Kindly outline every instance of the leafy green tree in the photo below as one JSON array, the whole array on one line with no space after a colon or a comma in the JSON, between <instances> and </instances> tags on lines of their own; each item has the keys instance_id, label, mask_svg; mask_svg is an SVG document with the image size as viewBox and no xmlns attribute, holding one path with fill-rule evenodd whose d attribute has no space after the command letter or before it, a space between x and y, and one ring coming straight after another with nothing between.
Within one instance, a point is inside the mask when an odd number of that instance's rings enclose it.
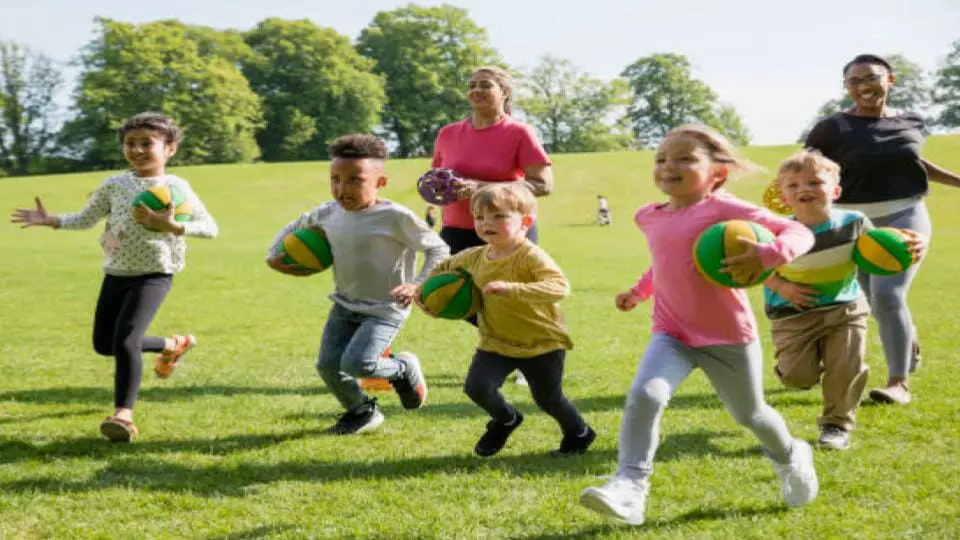
<instances>
[{"instance_id":1,"label":"leafy green tree","mask_svg":"<svg viewBox=\"0 0 960 540\"><path fill-rule=\"evenodd\" d=\"M175 159L182 163L209 163L251 161L260 155L253 135L262 118L260 101L236 66L237 58L221 56L212 30L188 26L178 21L159 21L138 25L98 18L99 35L82 49L78 63L83 70L75 94L75 117L63 129L63 140L87 165L98 167L116 167L124 163L115 132L125 117L148 110L158 111L172 116L184 130L185 138Z\"/></svg>"},{"instance_id":2,"label":"leafy green tree","mask_svg":"<svg viewBox=\"0 0 960 540\"><path fill-rule=\"evenodd\" d=\"M734 107L730 105L720 103L714 106L713 117L705 120L705 123L722 133L730 140L737 145L744 146L749 144L751 139L749 131L743 123L742 120Z\"/></svg>"},{"instance_id":3,"label":"leafy green tree","mask_svg":"<svg viewBox=\"0 0 960 540\"><path fill-rule=\"evenodd\" d=\"M626 79L633 93L633 98L627 114L631 126L639 143L646 146L656 143L672 128L685 123L703 123L720 130L731 139L742 139L747 135L733 108L720 105L716 94L706 83L691 77L691 66L686 56L670 53L661 53L641 58L626 68L621 75Z\"/></svg>"},{"instance_id":4,"label":"leafy green tree","mask_svg":"<svg viewBox=\"0 0 960 540\"><path fill-rule=\"evenodd\" d=\"M0 170L12 175L22 175L32 171L39 162L50 152L55 141L57 108L54 99L63 83L60 67L48 57L12 42L0 42Z\"/></svg>"},{"instance_id":5,"label":"leafy green tree","mask_svg":"<svg viewBox=\"0 0 960 540\"><path fill-rule=\"evenodd\" d=\"M940 112L936 120L936 124L941 127L950 129L960 127L960 39L952 43L952 48L936 73L936 82L934 88L934 103L941 108Z\"/></svg>"},{"instance_id":6,"label":"leafy green tree","mask_svg":"<svg viewBox=\"0 0 960 540\"><path fill-rule=\"evenodd\" d=\"M290 21L270 17L245 34L246 43L253 49L254 57L243 62L243 69L252 87L263 100L266 120L265 128L256 135L266 161L274 161L323 159L328 157L327 143L338 135L354 132L369 132L378 124L385 99L382 79L372 72L373 61L358 55L348 38L329 28L323 28L307 20Z\"/></svg>"},{"instance_id":7,"label":"leafy green tree","mask_svg":"<svg viewBox=\"0 0 960 540\"><path fill-rule=\"evenodd\" d=\"M444 125L464 117L467 106L464 97L470 72L483 64L499 64L499 55L490 45L485 31L470 19L466 10L448 5L426 7L410 4L405 7L378 13L370 24L362 31L357 43L357 50L363 55L376 61L375 72L384 76L388 100L383 112L383 128L396 145L395 153L400 156L426 155L431 152L437 131Z\"/></svg>"},{"instance_id":8,"label":"leafy green tree","mask_svg":"<svg viewBox=\"0 0 960 540\"><path fill-rule=\"evenodd\" d=\"M522 77L522 86L518 94L517 107L522 110L525 119L538 129L546 149L551 153L570 152L585 152L615 150L628 148L632 139L622 122L630 94L626 81L618 78L608 83L585 74L568 60L546 55L539 60L538 64Z\"/></svg>"}]
</instances>

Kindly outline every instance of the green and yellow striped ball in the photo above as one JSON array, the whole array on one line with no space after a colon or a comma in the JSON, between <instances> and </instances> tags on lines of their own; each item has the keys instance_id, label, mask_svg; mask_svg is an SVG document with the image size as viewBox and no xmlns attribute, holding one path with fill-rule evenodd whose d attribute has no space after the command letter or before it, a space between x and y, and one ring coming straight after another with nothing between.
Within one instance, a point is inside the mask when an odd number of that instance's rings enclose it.
<instances>
[{"instance_id":1,"label":"green and yellow striped ball","mask_svg":"<svg viewBox=\"0 0 960 540\"><path fill-rule=\"evenodd\" d=\"M315 273L321 272L333 265L332 247L322 230L306 228L295 230L284 237L282 245L285 256L283 262L289 265L296 265L305 270Z\"/></svg>"},{"instance_id":2,"label":"green and yellow striped ball","mask_svg":"<svg viewBox=\"0 0 960 540\"><path fill-rule=\"evenodd\" d=\"M768 270L752 279L746 276L735 273L724 273L720 271L723 267L723 259L743 254L746 246L737 240L741 237L760 243L770 243L775 237L768 229L757 223L740 220L731 220L714 224L707 228L698 238L693 247L693 261L698 271L708 280L719 285L732 288L744 288L759 284L769 277L773 270Z\"/></svg>"},{"instance_id":3,"label":"green and yellow striped ball","mask_svg":"<svg viewBox=\"0 0 960 540\"><path fill-rule=\"evenodd\" d=\"M870 274L884 276L896 274L909 268L915 261L907 243L908 236L900 229L885 227L868 230L858 238L854 247L853 258L859 268Z\"/></svg>"},{"instance_id":4,"label":"green and yellow striped ball","mask_svg":"<svg viewBox=\"0 0 960 540\"><path fill-rule=\"evenodd\" d=\"M133 200L131 204L134 208L139 207L141 203L156 212L160 212L164 210L172 204L174 208L174 220L178 222L184 222L193 220L193 210L182 191L174 186L154 186L139 193ZM148 231L154 229L147 227Z\"/></svg>"},{"instance_id":5,"label":"green and yellow striped ball","mask_svg":"<svg viewBox=\"0 0 960 540\"><path fill-rule=\"evenodd\" d=\"M461 269L455 271L438 273L428 278L423 284L420 298L421 302L428 312L439 318L456 320L466 318L478 313L482 305L482 298L480 290L475 286L469 273Z\"/></svg>"}]
</instances>

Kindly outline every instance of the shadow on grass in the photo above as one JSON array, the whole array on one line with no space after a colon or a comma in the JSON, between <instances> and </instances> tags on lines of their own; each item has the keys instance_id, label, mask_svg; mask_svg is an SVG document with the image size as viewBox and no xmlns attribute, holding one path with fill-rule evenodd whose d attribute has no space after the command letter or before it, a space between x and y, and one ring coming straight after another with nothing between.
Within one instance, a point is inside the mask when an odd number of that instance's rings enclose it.
<instances>
[{"instance_id":1,"label":"shadow on grass","mask_svg":"<svg viewBox=\"0 0 960 540\"><path fill-rule=\"evenodd\" d=\"M630 532L636 535L651 534L656 534L660 528L676 526L704 521L735 519L759 517L769 515L779 515L790 511L784 504L776 504L760 507L746 507L700 508L690 511L671 519L649 521L641 526L632 526L610 519L609 523L594 525L572 531L566 531L555 533L550 533L534 536L515 536L516 539L523 538L532 540L573 539L595 538L600 535L615 533L625 533Z\"/></svg>"},{"instance_id":2,"label":"shadow on grass","mask_svg":"<svg viewBox=\"0 0 960 540\"><path fill-rule=\"evenodd\" d=\"M30 422L48 419L60 419L78 416L85 416L103 411L99 409L87 409L76 411L67 411L47 413L33 415L17 416L8 416L0 417L0 425L25 422Z\"/></svg>"},{"instance_id":3,"label":"shadow on grass","mask_svg":"<svg viewBox=\"0 0 960 540\"><path fill-rule=\"evenodd\" d=\"M258 387L211 385L207 386L196 385L188 386L141 388L138 395L141 399L158 402L190 400L210 396L259 395L271 396L282 395L321 395L329 393L320 383L314 385L298 387ZM112 403L114 398L113 391L107 387L53 387L49 388L0 392L0 401L12 401L32 403Z\"/></svg>"},{"instance_id":4,"label":"shadow on grass","mask_svg":"<svg viewBox=\"0 0 960 540\"><path fill-rule=\"evenodd\" d=\"M490 459L479 458L470 454L472 443L456 449L461 453L438 456L376 461L297 461L274 463L248 461L226 465L190 466L164 456L169 453L184 452L219 455L269 446L284 441L320 435L322 430L302 430L283 435L249 435L203 440L141 442L130 445L118 445L91 438L36 446L14 440L0 444L1 461L41 458L59 459L72 456L106 459L107 466L85 481L68 481L52 478L28 478L0 484L0 491L24 493L81 493L128 485L146 491L187 492L204 496L244 496L250 487L285 481L325 483L369 479L375 480L394 479L400 480L438 474L460 475L494 470L518 477L581 474L592 474L600 467L615 467L616 449L594 450L583 456L560 459L541 454L506 455ZM700 431L667 436L661 445L657 460L663 462L690 456L706 455L735 458L760 454L759 448L728 451L714 445L713 440L736 435L732 433Z\"/></svg>"},{"instance_id":5,"label":"shadow on grass","mask_svg":"<svg viewBox=\"0 0 960 540\"><path fill-rule=\"evenodd\" d=\"M210 536L207 540L253 540L265 538L270 538L285 531L288 531L296 527L289 525L273 525L269 526L265 525L254 528L249 530L236 532L225 535Z\"/></svg>"}]
</instances>

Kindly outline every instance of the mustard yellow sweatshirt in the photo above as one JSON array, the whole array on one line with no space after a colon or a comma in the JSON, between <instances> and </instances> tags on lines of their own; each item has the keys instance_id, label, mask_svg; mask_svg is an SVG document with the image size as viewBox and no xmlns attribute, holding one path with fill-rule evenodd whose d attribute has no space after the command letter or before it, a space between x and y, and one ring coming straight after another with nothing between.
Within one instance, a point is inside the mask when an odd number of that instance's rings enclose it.
<instances>
[{"instance_id":1,"label":"mustard yellow sweatshirt","mask_svg":"<svg viewBox=\"0 0 960 540\"><path fill-rule=\"evenodd\" d=\"M462 268L472 275L475 284L481 291L488 282L505 281L510 285L506 294L483 294L483 304L479 317L480 349L513 358L529 358L559 349L573 349L573 343L565 328L563 313L557 303L570 294L569 283L560 268L547 253L528 241L507 257L495 260L488 259L489 246L481 246L465 250L447 259L434 268L431 274Z\"/></svg>"}]
</instances>

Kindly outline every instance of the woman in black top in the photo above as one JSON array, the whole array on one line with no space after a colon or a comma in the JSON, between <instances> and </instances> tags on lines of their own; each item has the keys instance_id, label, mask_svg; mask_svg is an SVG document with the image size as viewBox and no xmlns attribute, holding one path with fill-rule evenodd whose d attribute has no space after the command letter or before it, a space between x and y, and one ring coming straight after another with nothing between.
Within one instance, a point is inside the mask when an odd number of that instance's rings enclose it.
<instances>
[{"instance_id":1,"label":"woman in black top","mask_svg":"<svg viewBox=\"0 0 960 540\"><path fill-rule=\"evenodd\" d=\"M929 180L960 188L960 176L940 168L921 157L920 152L925 137L923 117L915 113L894 110L886 106L887 96L895 80L891 65L879 56L861 54L843 67L846 90L855 103L851 109L820 120L808 135L805 146L818 150L841 166L841 196L836 202L839 207L862 211L878 227L888 226L909 230L927 236L931 235L931 222L923 199L928 193ZM869 396L878 402L906 404L911 400L907 380L908 373L914 371L919 360L916 332L906 301L907 292L920 264L916 264L901 274L884 277L860 273L859 280L870 303L876 319L888 366L888 379L885 388L872 389Z\"/></svg>"}]
</instances>

